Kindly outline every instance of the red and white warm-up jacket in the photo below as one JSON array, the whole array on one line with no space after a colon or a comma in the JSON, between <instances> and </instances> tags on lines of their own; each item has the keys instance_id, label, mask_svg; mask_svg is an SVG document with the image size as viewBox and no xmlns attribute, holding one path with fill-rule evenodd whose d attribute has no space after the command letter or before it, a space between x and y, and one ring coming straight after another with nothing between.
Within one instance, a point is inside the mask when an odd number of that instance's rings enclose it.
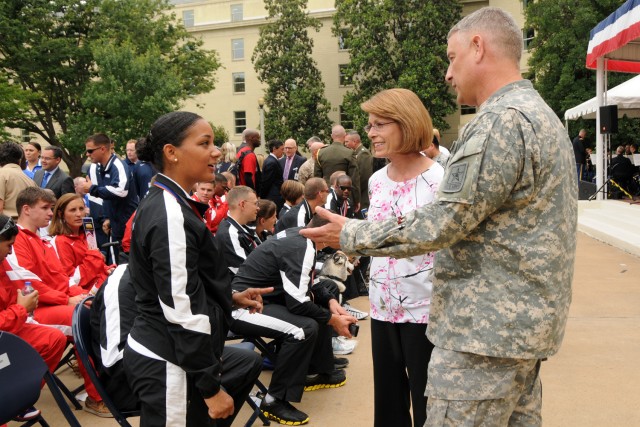
<instances>
[{"instance_id":1,"label":"red and white warm-up jacket","mask_svg":"<svg viewBox=\"0 0 640 427\"><path fill-rule=\"evenodd\" d=\"M107 266L105 263L104 257L100 251L96 249L89 249L85 235L83 233L79 235L57 235L50 242L56 251L64 272L71 280L70 284L81 286L86 291L90 291L94 288L99 288L109 274L109 270L116 267L115 265Z\"/></svg>"},{"instance_id":2,"label":"red and white warm-up jacket","mask_svg":"<svg viewBox=\"0 0 640 427\"><path fill-rule=\"evenodd\" d=\"M208 229L214 234L216 233L220 223L227 216L228 212L228 206L227 202L220 197L214 195L208 202L209 207L204 215L204 219ZM197 195L198 194L192 194L192 199L200 202L201 201Z\"/></svg>"},{"instance_id":3,"label":"red and white warm-up jacket","mask_svg":"<svg viewBox=\"0 0 640 427\"><path fill-rule=\"evenodd\" d=\"M0 330L16 334L18 333L27 320L28 314L26 310L23 306L17 304L17 289L23 287L24 283L20 280L11 280L6 271L12 271L11 267L5 259L0 264Z\"/></svg>"},{"instance_id":4,"label":"red and white warm-up jacket","mask_svg":"<svg viewBox=\"0 0 640 427\"><path fill-rule=\"evenodd\" d=\"M39 293L39 305L67 305L70 297L86 293L82 287L74 285L64 269L52 245L31 231L19 226L20 231L16 237L13 247L13 253L6 258L12 266L14 271L18 271L17 267L21 267L20 271L25 270L35 275L32 285Z\"/></svg>"}]
</instances>

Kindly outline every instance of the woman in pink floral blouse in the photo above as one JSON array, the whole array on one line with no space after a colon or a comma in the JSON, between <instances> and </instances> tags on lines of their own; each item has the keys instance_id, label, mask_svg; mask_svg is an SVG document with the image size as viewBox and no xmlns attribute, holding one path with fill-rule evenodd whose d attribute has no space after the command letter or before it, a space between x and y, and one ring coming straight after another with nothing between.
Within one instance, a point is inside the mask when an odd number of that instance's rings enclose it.
<instances>
[{"instance_id":1,"label":"woman in pink floral blouse","mask_svg":"<svg viewBox=\"0 0 640 427\"><path fill-rule=\"evenodd\" d=\"M433 252L409 258L372 257L370 273L370 288L372 348L374 372L375 426L415 427L424 425L426 418L426 399L424 395L427 379L427 368L433 346L426 337L432 286ZM371 151L376 158L387 158L391 163L372 175L369 181L370 206L368 216L368 221L379 221L395 217L399 221L409 212L434 201L445 170L440 165L421 153L432 144L433 133L430 115L418 97L411 91L404 89L389 89L381 92L362 104L362 109L369 114L368 125L364 127L371 141ZM413 423L409 410L413 405Z\"/></svg>"}]
</instances>

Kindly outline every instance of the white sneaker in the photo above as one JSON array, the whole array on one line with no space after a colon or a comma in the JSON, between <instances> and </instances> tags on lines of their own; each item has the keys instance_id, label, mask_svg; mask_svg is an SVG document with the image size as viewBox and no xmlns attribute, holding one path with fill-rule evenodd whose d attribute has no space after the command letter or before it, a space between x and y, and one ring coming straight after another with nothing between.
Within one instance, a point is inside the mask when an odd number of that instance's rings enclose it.
<instances>
[{"instance_id":1,"label":"white sneaker","mask_svg":"<svg viewBox=\"0 0 640 427\"><path fill-rule=\"evenodd\" d=\"M366 319L369 315L367 312L361 311L351 306L349 303L345 302L342 306L347 312L349 314L354 317L358 320L362 320Z\"/></svg>"},{"instance_id":2,"label":"white sneaker","mask_svg":"<svg viewBox=\"0 0 640 427\"><path fill-rule=\"evenodd\" d=\"M340 336L338 337L333 337L332 340L333 353L339 355L347 355L353 352L357 345L357 341L348 339L344 337Z\"/></svg>"}]
</instances>

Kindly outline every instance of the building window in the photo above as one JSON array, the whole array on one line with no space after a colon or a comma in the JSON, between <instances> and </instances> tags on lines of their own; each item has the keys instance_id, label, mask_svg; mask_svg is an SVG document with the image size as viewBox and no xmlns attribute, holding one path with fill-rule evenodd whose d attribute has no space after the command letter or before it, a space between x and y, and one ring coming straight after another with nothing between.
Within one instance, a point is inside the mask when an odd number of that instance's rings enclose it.
<instances>
[{"instance_id":1,"label":"building window","mask_svg":"<svg viewBox=\"0 0 640 427\"><path fill-rule=\"evenodd\" d=\"M339 65L339 85L342 86L349 86L353 84L351 77L347 75L347 69L348 65L344 64L340 64L342 65Z\"/></svg>"},{"instance_id":2,"label":"building window","mask_svg":"<svg viewBox=\"0 0 640 427\"><path fill-rule=\"evenodd\" d=\"M31 141L31 136L30 132L24 129L21 129L21 135L20 137L22 142L27 143Z\"/></svg>"},{"instance_id":3,"label":"building window","mask_svg":"<svg viewBox=\"0 0 640 427\"><path fill-rule=\"evenodd\" d=\"M183 11L182 16L183 23L186 28L193 27L194 25L194 11L192 10L187 10Z\"/></svg>"},{"instance_id":4,"label":"building window","mask_svg":"<svg viewBox=\"0 0 640 427\"><path fill-rule=\"evenodd\" d=\"M527 29L523 29L523 49L528 50L534 38L535 34L534 30L531 28Z\"/></svg>"},{"instance_id":5,"label":"building window","mask_svg":"<svg viewBox=\"0 0 640 427\"><path fill-rule=\"evenodd\" d=\"M244 111L237 111L235 112L234 113L234 133L237 134L242 134L242 133L246 128L246 112Z\"/></svg>"},{"instance_id":6,"label":"building window","mask_svg":"<svg viewBox=\"0 0 640 427\"><path fill-rule=\"evenodd\" d=\"M234 4L230 6L231 10L231 21L233 22L242 21L243 19L243 5L241 4Z\"/></svg>"},{"instance_id":7,"label":"building window","mask_svg":"<svg viewBox=\"0 0 640 427\"><path fill-rule=\"evenodd\" d=\"M244 58L244 39L232 39L232 59L235 60L243 60Z\"/></svg>"},{"instance_id":8,"label":"building window","mask_svg":"<svg viewBox=\"0 0 640 427\"><path fill-rule=\"evenodd\" d=\"M476 114L476 107L470 106L461 106L461 115L465 115Z\"/></svg>"},{"instance_id":9,"label":"building window","mask_svg":"<svg viewBox=\"0 0 640 427\"><path fill-rule=\"evenodd\" d=\"M240 72L238 73L234 73L232 74L233 82L233 92L236 93L244 93L245 91L245 74L244 72Z\"/></svg>"},{"instance_id":10,"label":"building window","mask_svg":"<svg viewBox=\"0 0 640 427\"><path fill-rule=\"evenodd\" d=\"M354 124L352 119L348 113L344 110L343 106L339 106L340 116L340 123L344 128L348 130L350 129L354 129Z\"/></svg>"},{"instance_id":11,"label":"building window","mask_svg":"<svg viewBox=\"0 0 640 427\"><path fill-rule=\"evenodd\" d=\"M349 49L348 42L349 34L349 30L345 28L341 28L339 33L338 42L340 51L341 50L347 50Z\"/></svg>"}]
</instances>

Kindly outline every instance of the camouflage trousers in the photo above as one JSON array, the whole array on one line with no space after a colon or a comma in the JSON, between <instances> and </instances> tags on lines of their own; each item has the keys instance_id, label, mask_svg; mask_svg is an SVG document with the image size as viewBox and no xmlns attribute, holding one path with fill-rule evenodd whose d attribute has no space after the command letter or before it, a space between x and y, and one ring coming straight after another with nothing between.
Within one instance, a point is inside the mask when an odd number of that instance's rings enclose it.
<instances>
[{"instance_id":1,"label":"camouflage trousers","mask_svg":"<svg viewBox=\"0 0 640 427\"><path fill-rule=\"evenodd\" d=\"M426 427L454 426L458 427L485 426L542 426L541 413L542 391L539 375L540 360L498 358L453 351L435 347L429 363L426 393L428 397Z\"/></svg>"}]
</instances>

